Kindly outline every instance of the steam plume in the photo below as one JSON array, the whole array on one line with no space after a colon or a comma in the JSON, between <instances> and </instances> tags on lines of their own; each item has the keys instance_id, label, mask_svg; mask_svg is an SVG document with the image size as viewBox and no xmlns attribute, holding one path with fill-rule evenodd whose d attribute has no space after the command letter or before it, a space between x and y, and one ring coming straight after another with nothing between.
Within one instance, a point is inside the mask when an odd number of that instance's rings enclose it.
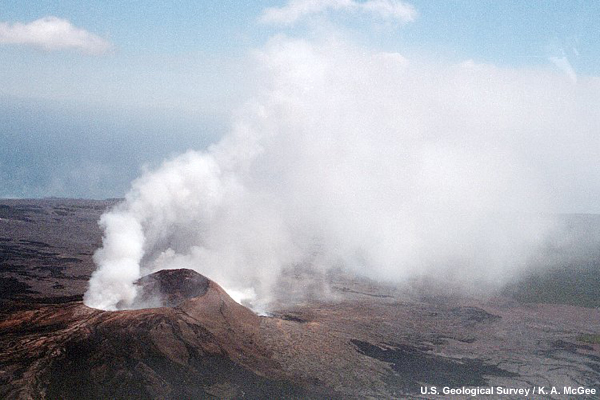
<instances>
[{"instance_id":1,"label":"steam plume","mask_svg":"<svg viewBox=\"0 0 600 400\"><path fill-rule=\"evenodd\" d=\"M544 240L548 225L530 215L553 211L552 190L561 186L549 184L548 166L556 162L566 168L583 169L593 161L584 157L571 161L580 148L566 147L574 132L586 146L598 144L592 132L600 117L582 112L586 103L600 92L598 82L588 79L586 89L550 72L505 69L468 62L458 65L437 65L409 61L400 55L370 51L334 38L310 41L278 36L257 54L263 89L236 117L230 134L205 151L190 151L137 178L123 203L103 216L104 246L94 255L97 266L84 301L90 306L105 309L129 308L135 297L134 281L143 274L166 268L191 268L215 280L228 289L267 304L282 269L304 264L321 271L340 266L372 278L396 282L415 277L432 275L468 285L499 285L521 273L538 245ZM565 155L554 150L561 145Z\"/></svg>"}]
</instances>

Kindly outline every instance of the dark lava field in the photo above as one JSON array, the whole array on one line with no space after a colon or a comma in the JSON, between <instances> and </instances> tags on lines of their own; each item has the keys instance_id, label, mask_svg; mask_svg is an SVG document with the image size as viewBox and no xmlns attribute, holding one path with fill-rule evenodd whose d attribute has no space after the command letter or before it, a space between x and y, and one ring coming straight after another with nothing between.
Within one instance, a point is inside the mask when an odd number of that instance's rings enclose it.
<instances>
[{"instance_id":1,"label":"dark lava field","mask_svg":"<svg viewBox=\"0 0 600 400\"><path fill-rule=\"evenodd\" d=\"M416 283L393 287L336 271L314 280L309 271L291 271L281 284L287 300L276 303L268 315L260 316L232 300L218 283L191 270L160 271L139 280L145 291L159 290L166 296L162 307L110 312L85 307L81 301L94 266L91 255L101 244L101 233L97 223L102 212L117 201L48 199L40 200L0 200L0 399L242 399L380 399L475 398L466 393L450 396L443 389L494 389L492 394L480 394L476 398L526 398L518 390L529 390L528 398L600 398L600 248L582 253L577 243L585 240L592 249L600 235L599 216L569 216L567 222L576 241L543 272L535 272L497 294L477 297L464 295L441 284ZM567 394L567 390L580 388L588 393ZM327 295L320 296L314 287L324 287ZM532 394L531 389L544 387L545 392Z\"/></svg>"}]
</instances>

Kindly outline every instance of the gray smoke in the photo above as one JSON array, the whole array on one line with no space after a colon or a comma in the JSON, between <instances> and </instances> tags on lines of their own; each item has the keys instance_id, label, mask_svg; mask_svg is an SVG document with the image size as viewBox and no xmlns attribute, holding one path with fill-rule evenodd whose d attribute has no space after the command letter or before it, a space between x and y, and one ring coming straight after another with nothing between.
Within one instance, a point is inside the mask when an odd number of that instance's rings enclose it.
<instances>
[{"instance_id":1,"label":"gray smoke","mask_svg":"<svg viewBox=\"0 0 600 400\"><path fill-rule=\"evenodd\" d=\"M336 34L317 39L305 40L279 36L271 40L256 56L262 90L236 114L231 132L206 151L190 151L137 178L122 204L102 216L103 246L94 256L98 268L91 278L85 304L102 309L129 308L137 295L133 282L145 274L164 268L191 268L211 278L239 299L245 298L258 306L270 303L281 271L303 264L318 272L340 267L367 277L390 282L402 282L415 277L435 276L465 286L497 287L523 273L552 228L551 221L533 216L554 212L578 194L560 194L571 182L561 171L588 174L583 178L592 185L600 183L599 174L588 169L595 164L588 147L599 148L599 112L589 113L589 104L598 104L600 85L597 79L581 77L576 83L548 70L518 70L465 62L454 66L408 60L399 54L378 52L349 43Z\"/></svg>"}]
</instances>

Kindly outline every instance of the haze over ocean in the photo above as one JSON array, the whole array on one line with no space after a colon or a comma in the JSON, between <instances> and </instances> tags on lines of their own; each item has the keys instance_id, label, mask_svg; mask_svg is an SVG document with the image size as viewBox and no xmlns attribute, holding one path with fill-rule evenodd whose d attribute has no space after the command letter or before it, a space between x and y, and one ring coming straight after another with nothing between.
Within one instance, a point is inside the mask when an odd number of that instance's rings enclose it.
<instances>
[{"instance_id":1,"label":"haze over ocean","mask_svg":"<svg viewBox=\"0 0 600 400\"><path fill-rule=\"evenodd\" d=\"M548 115L535 122L525 113L514 116L524 121L518 145L528 152L554 207L557 212L599 212L597 202L600 177L593 161L598 150L597 127L598 82L600 59L599 6L598 2L494 1L411 2L381 1L306 1L204 2L183 1L173 5L162 2L77 1L43 2L32 4L9 0L0 5L0 197L43 197L52 196L96 198L123 197L144 166L155 168L164 160L189 149L202 150L231 130L243 106L261 91L262 64L255 58L276 34L313 43L335 32L349 45L367 52L396 53L414 65L422 65L421 78L434 82L452 79L436 72L462 65L478 68L483 77L504 74L506 78L506 94L514 97L516 92L547 102ZM478 101L468 82L460 82L461 97L474 104ZM541 119L556 118L558 127L547 129ZM532 91L532 82L546 79L547 83ZM441 100L446 94L431 91ZM512 110L498 108L499 115Z\"/></svg>"}]
</instances>

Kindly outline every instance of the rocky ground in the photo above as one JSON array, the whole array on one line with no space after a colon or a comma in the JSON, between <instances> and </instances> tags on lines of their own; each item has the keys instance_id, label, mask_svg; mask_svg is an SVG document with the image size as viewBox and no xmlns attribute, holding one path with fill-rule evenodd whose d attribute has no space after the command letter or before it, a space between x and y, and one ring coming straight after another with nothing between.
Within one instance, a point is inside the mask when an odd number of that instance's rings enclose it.
<instances>
[{"instance_id":1,"label":"rocky ground","mask_svg":"<svg viewBox=\"0 0 600 400\"><path fill-rule=\"evenodd\" d=\"M100 244L101 235L96 222L102 211L115 201L61 200L0 200L0 398L108 398L448 398L431 393L433 385L440 391L446 387L528 389L542 385L547 391L528 398L600 398L600 309L594 306L596 289L584 287L586 306L560 304L524 303L518 295L475 298L429 291L426 297L417 288L386 286L338 272L321 278L330 293L326 300L313 295L278 304L269 316L258 316L229 298L216 283L187 270L164 272L139 280L148 292L160 287L164 307L128 311L106 312L87 308L80 301L93 267L91 255ZM314 291L314 281L296 275L298 291ZM564 387L595 389L597 394L563 395ZM477 398L525 398L519 394L497 394L481 395ZM473 398L466 393L455 398ZM586 282L598 277L587 275ZM553 385L559 393L550 394ZM518 287L512 293L524 293Z\"/></svg>"},{"instance_id":2,"label":"rocky ground","mask_svg":"<svg viewBox=\"0 0 600 400\"><path fill-rule=\"evenodd\" d=\"M41 200L0 200L0 298L5 299L22 298L39 302L51 296L54 303L57 298L63 297L67 300L85 292L90 275L95 268L92 259L92 253L101 245L101 234L97 221L104 210L117 201L67 200L62 199L45 199Z\"/></svg>"}]
</instances>

